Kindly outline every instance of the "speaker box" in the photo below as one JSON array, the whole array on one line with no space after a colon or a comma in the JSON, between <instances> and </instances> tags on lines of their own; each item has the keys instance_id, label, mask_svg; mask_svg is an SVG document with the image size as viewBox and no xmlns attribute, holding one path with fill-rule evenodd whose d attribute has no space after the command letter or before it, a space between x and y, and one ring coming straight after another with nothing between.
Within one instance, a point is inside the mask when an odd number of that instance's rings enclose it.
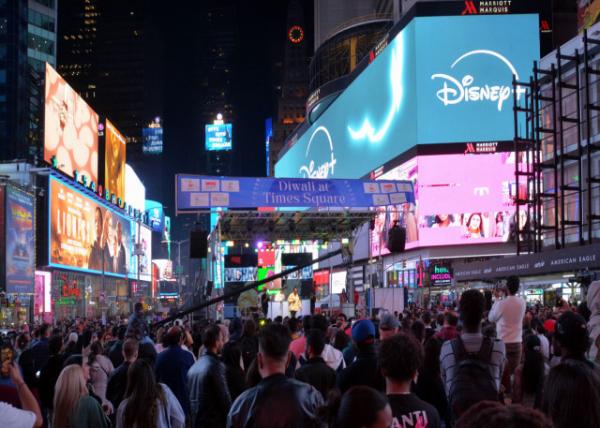
<instances>
[{"instance_id":1,"label":"speaker box","mask_svg":"<svg viewBox=\"0 0 600 428\"><path fill-rule=\"evenodd\" d=\"M388 234L387 249L392 253L399 253L404 252L405 248L406 236L406 232L405 228L402 228L396 225L389 230Z\"/></svg>"},{"instance_id":2,"label":"speaker box","mask_svg":"<svg viewBox=\"0 0 600 428\"><path fill-rule=\"evenodd\" d=\"M207 258L207 252L208 240L207 242L208 234L204 231L192 231L190 234L190 258L195 259Z\"/></svg>"}]
</instances>

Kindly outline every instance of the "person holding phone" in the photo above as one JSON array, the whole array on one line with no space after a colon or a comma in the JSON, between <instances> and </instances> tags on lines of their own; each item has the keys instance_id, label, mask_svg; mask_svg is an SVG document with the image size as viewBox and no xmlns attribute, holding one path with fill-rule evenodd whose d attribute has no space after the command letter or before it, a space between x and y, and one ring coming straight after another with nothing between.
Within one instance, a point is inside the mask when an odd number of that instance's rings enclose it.
<instances>
[{"instance_id":1,"label":"person holding phone","mask_svg":"<svg viewBox=\"0 0 600 428\"><path fill-rule=\"evenodd\" d=\"M41 411L37 401L32 393L24 381L18 366L13 360L13 355L9 352L4 351L12 349L5 347L2 351L2 376L4 376L5 370L12 383L15 385L22 409L14 407L4 401L0 400L0 420L3 426L15 428L24 428L41 427L43 423Z\"/></svg>"}]
</instances>

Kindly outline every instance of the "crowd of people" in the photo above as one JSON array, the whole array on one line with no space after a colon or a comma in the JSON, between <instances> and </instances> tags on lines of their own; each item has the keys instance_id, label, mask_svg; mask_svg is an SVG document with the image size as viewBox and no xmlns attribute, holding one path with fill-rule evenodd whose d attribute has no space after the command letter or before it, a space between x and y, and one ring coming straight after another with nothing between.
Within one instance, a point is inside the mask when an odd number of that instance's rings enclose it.
<instances>
[{"instance_id":1,"label":"crowd of people","mask_svg":"<svg viewBox=\"0 0 600 428\"><path fill-rule=\"evenodd\" d=\"M38 325L32 332L3 337L0 389L0 424L9 427L173 427L336 427L355 428L522 427L600 427L600 375L597 367L599 351L600 281L590 285L587 306L528 307L518 295L519 278L509 278L505 289L491 299L477 289L463 292L456 308L419 308L412 306L399 313L384 312L373 318L351 319L342 313L329 317L319 314L299 318L203 320L190 324L180 320L168 326L153 326L148 323L139 303L130 319L105 326L91 320Z\"/></svg>"}]
</instances>

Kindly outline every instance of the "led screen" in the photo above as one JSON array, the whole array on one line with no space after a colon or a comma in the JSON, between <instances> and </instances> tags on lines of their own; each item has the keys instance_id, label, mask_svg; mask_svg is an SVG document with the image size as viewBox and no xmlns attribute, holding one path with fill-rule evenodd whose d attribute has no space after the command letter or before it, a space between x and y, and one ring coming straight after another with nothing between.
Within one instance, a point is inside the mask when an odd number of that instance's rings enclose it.
<instances>
[{"instance_id":1,"label":"led screen","mask_svg":"<svg viewBox=\"0 0 600 428\"><path fill-rule=\"evenodd\" d=\"M125 166L125 199L130 206L143 212L146 208L146 188L132 167L128 163Z\"/></svg>"},{"instance_id":2,"label":"led screen","mask_svg":"<svg viewBox=\"0 0 600 428\"><path fill-rule=\"evenodd\" d=\"M163 208L162 204L156 201L150 200L146 200L145 205L145 209L147 212L149 221L153 232L163 232L164 215Z\"/></svg>"},{"instance_id":3,"label":"led screen","mask_svg":"<svg viewBox=\"0 0 600 428\"><path fill-rule=\"evenodd\" d=\"M50 163L55 156L57 168L71 176L75 170L97 184L98 174L98 116L90 107L66 82L51 66L46 63L45 86L44 146L44 160Z\"/></svg>"},{"instance_id":4,"label":"led screen","mask_svg":"<svg viewBox=\"0 0 600 428\"><path fill-rule=\"evenodd\" d=\"M115 194L119 198L125 199L126 172L125 170L126 158L126 141L124 137L109 120L106 120L105 147L105 187L111 194Z\"/></svg>"},{"instance_id":5,"label":"led screen","mask_svg":"<svg viewBox=\"0 0 600 428\"><path fill-rule=\"evenodd\" d=\"M127 218L79 191L50 176L49 227L49 261L51 266L97 273L104 273L117 276L125 276L128 272L131 250L131 221Z\"/></svg>"},{"instance_id":6,"label":"led screen","mask_svg":"<svg viewBox=\"0 0 600 428\"><path fill-rule=\"evenodd\" d=\"M415 17L339 96L281 158L274 169L276 177L345 178L360 178L416 145L507 140L513 140L512 75L527 81L534 60L539 59L539 18L537 14L517 15L485 15L471 16ZM522 88L517 88L517 97L522 98Z\"/></svg>"},{"instance_id":7,"label":"led screen","mask_svg":"<svg viewBox=\"0 0 600 428\"><path fill-rule=\"evenodd\" d=\"M151 127L143 128L142 132L143 146L143 153L148 154L161 154L163 151L163 128L159 126L155 126Z\"/></svg>"},{"instance_id":8,"label":"led screen","mask_svg":"<svg viewBox=\"0 0 600 428\"><path fill-rule=\"evenodd\" d=\"M232 124L207 124L205 127L205 149L208 151L232 150Z\"/></svg>"},{"instance_id":9,"label":"led screen","mask_svg":"<svg viewBox=\"0 0 600 428\"><path fill-rule=\"evenodd\" d=\"M406 228L406 248L463 244L496 243L508 241L511 237L515 214L513 199L516 195L514 172L514 153L497 153L474 155L446 155L420 156L412 159L382 175L379 179L400 179L413 181L416 203L398 205L386 210L379 210L370 234L371 256L389 254L386 246L387 234L390 227L397 221Z\"/></svg>"},{"instance_id":10,"label":"led screen","mask_svg":"<svg viewBox=\"0 0 600 428\"><path fill-rule=\"evenodd\" d=\"M341 271L337 272L332 272L331 277L331 294L339 294L343 293L346 288L346 284L347 272L345 271Z\"/></svg>"},{"instance_id":11,"label":"led screen","mask_svg":"<svg viewBox=\"0 0 600 428\"><path fill-rule=\"evenodd\" d=\"M130 278L147 281L151 280L152 245L152 232L150 228L138 223L133 223L132 230L132 247L129 274ZM138 275L138 264L139 266L139 278Z\"/></svg>"},{"instance_id":12,"label":"led screen","mask_svg":"<svg viewBox=\"0 0 600 428\"><path fill-rule=\"evenodd\" d=\"M225 282L241 282L256 281L257 273L257 267L240 267L236 268L224 268Z\"/></svg>"},{"instance_id":13,"label":"led screen","mask_svg":"<svg viewBox=\"0 0 600 428\"><path fill-rule=\"evenodd\" d=\"M34 199L32 195L21 191L11 186L6 186L6 214L5 218L6 226L6 291L10 293L33 293L35 281L35 241L34 218Z\"/></svg>"}]
</instances>

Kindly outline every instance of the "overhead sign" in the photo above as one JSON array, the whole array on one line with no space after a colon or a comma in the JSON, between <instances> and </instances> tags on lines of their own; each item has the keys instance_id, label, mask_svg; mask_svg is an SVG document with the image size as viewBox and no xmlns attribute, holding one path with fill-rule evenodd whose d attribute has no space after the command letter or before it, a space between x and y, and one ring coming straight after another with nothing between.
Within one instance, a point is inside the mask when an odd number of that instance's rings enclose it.
<instances>
[{"instance_id":1,"label":"overhead sign","mask_svg":"<svg viewBox=\"0 0 600 428\"><path fill-rule=\"evenodd\" d=\"M600 268L600 244L593 244L579 247L575 247L549 251L540 253L495 259L482 262L468 263L453 263L454 277L456 281L488 280L512 276L535 275L569 271L573 272L579 270Z\"/></svg>"},{"instance_id":2,"label":"overhead sign","mask_svg":"<svg viewBox=\"0 0 600 428\"><path fill-rule=\"evenodd\" d=\"M513 96L512 77L527 81L534 60L539 59L539 14L416 17L406 25L337 98L280 158L275 167L275 177L352 178L362 177L397 156L418 145L507 141L514 138ZM515 97L522 100L524 89L517 87Z\"/></svg>"},{"instance_id":3,"label":"overhead sign","mask_svg":"<svg viewBox=\"0 0 600 428\"><path fill-rule=\"evenodd\" d=\"M329 180L217 177L178 174L176 178L176 199L178 212L190 212L221 207L225 208L274 207L306 207L310 208L329 207L365 207L395 205L414 201L413 184L408 181Z\"/></svg>"},{"instance_id":4,"label":"overhead sign","mask_svg":"<svg viewBox=\"0 0 600 428\"><path fill-rule=\"evenodd\" d=\"M232 124L207 124L205 127L205 148L207 151L211 151L232 150Z\"/></svg>"}]
</instances>

